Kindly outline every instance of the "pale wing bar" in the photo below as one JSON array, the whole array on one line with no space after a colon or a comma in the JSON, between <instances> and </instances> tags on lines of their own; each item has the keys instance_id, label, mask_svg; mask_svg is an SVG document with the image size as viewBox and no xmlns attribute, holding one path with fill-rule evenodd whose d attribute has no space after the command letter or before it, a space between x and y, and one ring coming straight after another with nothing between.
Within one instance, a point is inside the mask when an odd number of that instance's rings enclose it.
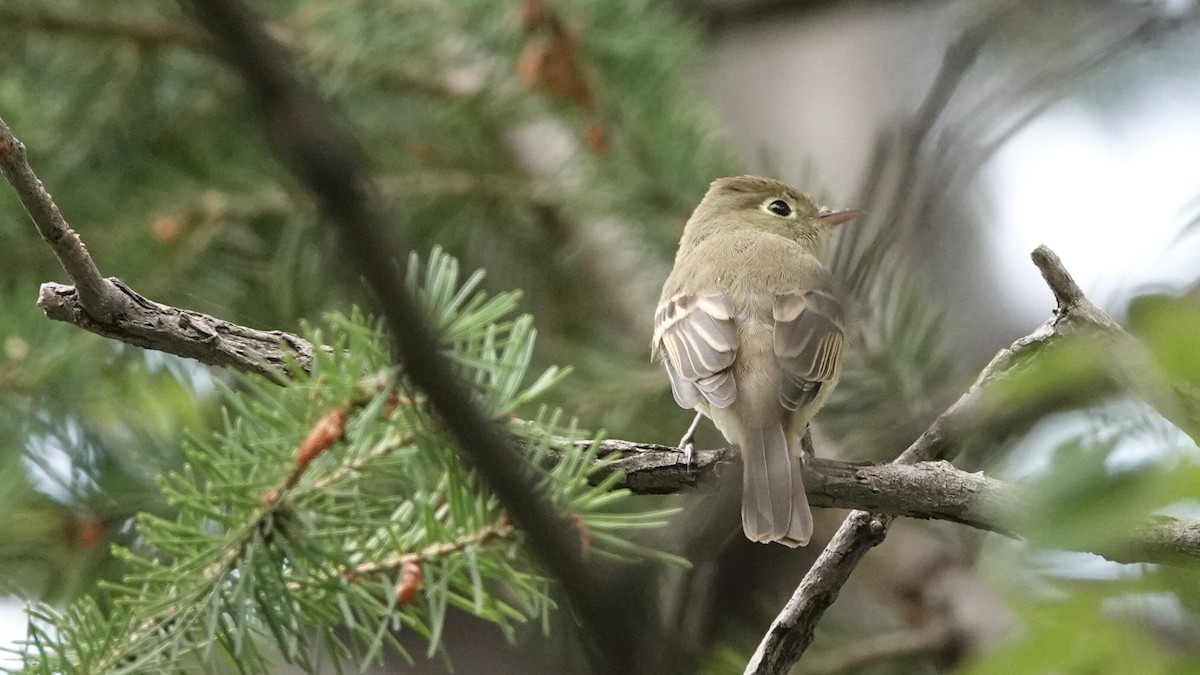
<instances>
[{"instance_id":1,"label":"pale wing bar","mask_svg":"<svg viewBox=\"0 0 1200 675\"><path fill-rule=\"evenodd\" d=\"M775 321L774 350L783 374L780 386L780 403L793 412L811 403L820 391L821 384L834 378L840 358L844 333L844 319L840 302L830 292L815 290L802 293L788 294L776 297L773 309L773 317Z\"/></svg>"},{"instance_id":2,"label":"pale wing bar","mask_svg":"<svg viewBox=\"0 0 1200 675\"><path fill-rule=\"evenodd\" d=\"M655 350L661 352L676 402L682 407L694 408L703 400L718 408L727 408L736 399L736 386L730 369L736 356L738 341L732 300L722 295L699 296L693 295L680 295L663 304L655 318Z\"/></svg>"}]
</instances>

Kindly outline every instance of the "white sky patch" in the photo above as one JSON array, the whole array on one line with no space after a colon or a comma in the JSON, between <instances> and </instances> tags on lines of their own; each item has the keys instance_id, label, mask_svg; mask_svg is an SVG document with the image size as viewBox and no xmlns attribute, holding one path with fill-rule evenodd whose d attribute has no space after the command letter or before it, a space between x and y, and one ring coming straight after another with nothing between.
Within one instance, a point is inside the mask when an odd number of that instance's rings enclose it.
<instances>
[{"instance_id":1,"label":"white sky patch","mask_svg":"<svg viewBox=\"0 0 1200 675\"><path fill-rule=\"evenodd\" d=\"M1135 293L1154 288L1176 289L1200 278L1200 231L1181 237L1184 228L1200 211L1200 99L1164 87L1143 92L1138 101L1126 103L1128 116L1116 122L1100 119L1078 105L1063 104L1046 114L1007 144L990 164L983 177L995 208L995 224L990 229L997 270L1006 283L1001 292L1034 323L1043 320L1047 295L1042 278L1030 272L1029 251L1044 243L1056 252L1090 299L1118 316ZM1079 434L1094 433L1095 420L1084 414L1056 415L1034 428L1005 464L1006 478L1020 480L1044 475L1053 463L1053 448ZM1193 446L1181 431L1149 428L1123 436L1108 458L1109 469L1127 469L1147 461L1161 461ZM1058 575L1086 578L1118 578L1131 568L1088 554L1047 551L1038 559ZM1198 505L1176 504L1173 515L1194 514Z\"/></svg>"},{"instance_id":2,"label":"white sky patch","mask_svg":"<svg viewBox=\"0 0 1200 675\"><path fill-rule=\"evenodd\" d=\"M65 424L64 435L42 434L29 438L23 462L32 483L37 490L57 501L69 504L84 488L95 489L95 482L87 472L76 466L71 452L66 446L79 447L84 441L78 423L69 419Z\"/></svg>"},{"instance_id":3,"label":"white sky patch","mask_svg":"<svg viewBox=\"0 0 1200 675\"><path fill-rule=\"evenodd\" d=\"M1184 225L1195 215L1200 194L1200 105L1165 93L1160 96L1147 95L1120 124L1105 125L1078 106L1060 105L1016 137L997 155L984 176L994 196L996 226L990 229L996 246L998 270L1008 282L1008 294L1025 312L1042 312L1044 303L1043 280L1029 273L1028 252L1043 242L1059 254L1091 300L1112 311L1120 311L1132 292L1151 285L1176 287L1200 277L1200 235L1180 238Z\"/></svg>"},{"instance_id":4,"label":"white sky patch","mask_svg":"<svg viewBox=\"0 0 1200 675\"><path fill-rule=\"evenodd\" d=\"M0 646L13 647L17 641L22 640L27 637L27 621L25 613L25 602L13 596L1 596L0 601ZM10 653L0 651L0 668L10 669L20 666L20 660Z\"/></svg>"}]
</instances>

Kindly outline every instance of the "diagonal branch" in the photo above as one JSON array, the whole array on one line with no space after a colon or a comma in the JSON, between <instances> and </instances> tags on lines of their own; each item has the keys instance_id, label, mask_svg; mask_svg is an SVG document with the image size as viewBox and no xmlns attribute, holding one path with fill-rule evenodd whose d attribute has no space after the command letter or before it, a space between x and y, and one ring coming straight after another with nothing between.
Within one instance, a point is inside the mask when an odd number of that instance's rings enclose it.
<instances>
[{"instance_id":1,"label":"diagonal branch","mask_svg":"<svg viewBox=\"0 0 1200 675\"><path fill-rule=\"evenodd\" d=\"M62 266L77 285L81 303L88 313L102 320L111 319L124 304L120 295L110 282L104 278L77 234L67 223L53 200L28 163L24 144L17 139L4 121L0 118L0 171L11 186L43 238L51 248Z\"/></svg>"},{"instance_id":2,"label":"diagonal branch","mask_svg":"<svg viewBox=\"0 0 1200 675\"><path fill-rule=\"evenodd\" d=\"M522 467L522 460L495 423L484 415L462 387L415 304L394 261L394 250L385 236L377 207L369 193L365 163L358 145L333 119L315 94L302 84L287 53L267 34L259 17L239 0L194 0L189 6L215 39L230 66L241 75L263 118L264 126L280 157L322 205L342 243L343 251L354 256L354 267L372 289L394 339L397 361L411 380L423 390L459 445L516 523L526 533L529 550L561 585L595 650L597 668L609 672L631 670L638 638L614 607L615 594L608 593L589 567L584 564L579 536L551 506Z\"/></svg>"},{"instance_id":3,"label":"diagonal branch","mask_svg":"<svg viewBox=\"0 0 1200 675\"><path fill-rule=\"evenodd\" d=\"M76 286L48 283L40 288L38 303L48 317L70 323L100 335L138 346L195 359L203 363L279 378L285 375L287 361L292 360L307 371L311 366L314 346L298 336L280 331L261 331L222 320L200 313L159 304L140 295L118 279L104 277L77 233L72 229L28 162L25 147L0 118L0 171L12 187L38 230Z\"/></svg>"},{"instance_id":4,"label":"diagonal branch","mask_svg":"<svg viewBox=\"0 0 1200 675\"><path fill-rule=\"evenodd\" d=\"M812 642L816 625L866 552L883 541L895 515L854 510L847 518L804 578L785 607L773 622L747 666L746 674L774 674L788 672ZM1058 301L1055 316L1033 332L1000 351L983 370L972 387L942 414L894 463L903 465L943 458L954 443L956 434L966 429L977 415L984 390L993 382L1003 377L1008 366L1042 346L1072 332L1092 330L1111 335L1115 323L1085 298L1056 255L1045 246L1039 246L1031 256Z\"/></svg>"}]
</instances>

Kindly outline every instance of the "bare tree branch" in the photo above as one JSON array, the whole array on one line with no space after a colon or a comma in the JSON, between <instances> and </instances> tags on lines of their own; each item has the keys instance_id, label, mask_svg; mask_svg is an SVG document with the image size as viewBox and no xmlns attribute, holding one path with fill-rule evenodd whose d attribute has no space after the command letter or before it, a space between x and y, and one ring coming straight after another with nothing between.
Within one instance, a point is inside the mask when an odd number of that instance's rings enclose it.
<instances>
[{"instance_id":1,"label":"bare tree branch","mask_svg":"<svg viewBox=\"0 0 1200 675\"><path fill-rule=\"evenodd\" d=\"M13 134L5 122L0 118L0 171L12 187L27 212L38 228L39 233L51 248L63 267L78 286L81 303L88 313L102 320L110 319L119 312L124 302L118 291L102 275L78 236L66 222L52 198L27 162L25 146Z\"/></svg>"},{"instance_id":2,"label":"bare tree branch","mask_svg":"<svg viewBox=\"0 0 1200 675\"><path fill-rule=\"evenodd\" d=\"M1034 522L1035 496L1024 486L957 469L947 461L921 461L912 463L862 464L815 457L804 464L804 481L810 504L817 507L851 509L895 516L948 521L1011 537L1025 537L1024 524ZM741 458L736 448L696 451L689 469L685 464L682 451L674 447L610 439L599 442L599 454L609 460L598 479L618 470L624 477L612 487L640 494L667 494L729 478L737 473ZM1124 532L1114 532L1112 541L1104 547L1084 550L1116 562L1194 565L1200 562L1200 522L1163 517L1152 517ZM581 450L591 442L575 442Z\"/></svg>"},{"instance_id":3,"label":"bare tree branch","mask_svg":"<svg viewBox=\"0 0 1200 675\"><path fill-rule=\"evenodd\" d=\"M282 331L262 331L219 319L202 313L161 304L144 297L116 278L107 278L125 298L121 312L106 321L95 318L84 309L77 287L50 282L42 284L37 303L49 318L70 323L93 333L129 344L192 359L207 365L232 368L244 372L263 375L279 380L286 375L289 360L306 372L311 371L314 345L294 334Z\"/></svg>"},{"instance_id":4,"label":"bare tree branch","mask_svg":"<svg viewBox=\"0 0 1200 675\"><path fill-rule=\"evenodd\" d=\"M785 607L773 622L744 671L758 675L785 673L796 663L812 641L815 628L825 610L832 604L851 572L869 549L883 541L894 515L854 510L847 518L802 581ZM894 463L904 465L942 458L952 446L956 434L966 429L981 411L980 398L988 385L1004 377L1006 368L1016 360L1063 335L1079 331L1096 330L1103 334L1111 334L1115 323L1085 298L1058 258L1044 245L1033 251L1032 257L1058 302L1057 314L1033 332L1000 351L983 370L972 387L942 414Z\"/></svg>"},{"instance_id":5,"label":"bare tree branch","mask_svg":"<svg viewBox=\"0 0 1200 675\"><path fill-rule=\"evenodd\" d=\"M310 369L314 346L298 336L280 331L262 331L227 322L201 313L162 305L140 295L116 278L104 278L78 234L69 227L51 196L28 163L24 146L12 133L4 120L0 118L0 171L18 195L31 219L77 286L52 283L42 284L37 303L50 318L68 322L100 335L138 346L195 359L203 363L279 378L286 374L285 364L291 358L304 370Z\"/></svg>"}]
</instances>

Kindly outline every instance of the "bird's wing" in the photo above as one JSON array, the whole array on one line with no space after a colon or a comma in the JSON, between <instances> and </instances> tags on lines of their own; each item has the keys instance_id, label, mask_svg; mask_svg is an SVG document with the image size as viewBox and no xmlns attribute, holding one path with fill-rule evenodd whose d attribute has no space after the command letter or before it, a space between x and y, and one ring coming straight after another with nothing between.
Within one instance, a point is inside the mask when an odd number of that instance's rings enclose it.
<instances>
[{"instance_id":1,"label":"bird's wing","mask_svg":"<svg viewBox=\"0 0 1200 675\"><path fill-rule=\"evenodd\" d=\"M819 392L822 384L835 377L840 359L844 335L843 312L840 302L828 291L813 290L805 292L784 294L776 297L773 308L774 329L774 352L783 373L780 388L780 402L785 408L795 411L812 402Z\"/></svg>"},{"instance_id":2,"label":"bird's wing","mask_svg":"<svg viewBox=\"0 0 1200 675\"><path fill-rule=\"evenodd\" d=\"M734 361L738 346L737 330L733 319L734 305L727 296L681 294L661 303L655 317L654 351L662 355L676 402L682 407L695 408L702 400L718 408L727 408L736 397L736 385L730 369Z\"/></svg>"}]
</instances>

